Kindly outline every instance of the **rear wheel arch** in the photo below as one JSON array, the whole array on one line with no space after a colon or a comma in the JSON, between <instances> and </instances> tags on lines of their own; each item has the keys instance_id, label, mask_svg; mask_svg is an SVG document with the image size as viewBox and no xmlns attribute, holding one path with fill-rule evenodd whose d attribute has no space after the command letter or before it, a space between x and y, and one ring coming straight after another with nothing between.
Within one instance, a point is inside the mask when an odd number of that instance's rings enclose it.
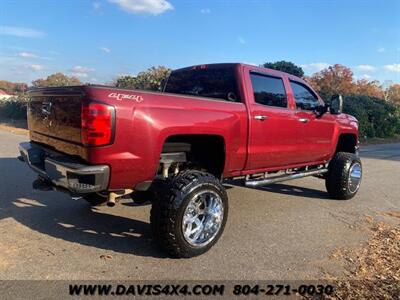
<instances>
[{"instance_id":1,"label":"rear wheel arch","mask_svg":"<svg viewBox=\"0 0 400 300\"><path fill-rule=\"evenodd\" d=\"M181 134L177 135L172 135L167 137L162 145L161 154L175 152L186 152L187 161L191 163L198 168L208 172L218 178L221 178L225 168L226 160L226 145L224 137L220 135L190 134Z\"/></svg>"}]
</instances>

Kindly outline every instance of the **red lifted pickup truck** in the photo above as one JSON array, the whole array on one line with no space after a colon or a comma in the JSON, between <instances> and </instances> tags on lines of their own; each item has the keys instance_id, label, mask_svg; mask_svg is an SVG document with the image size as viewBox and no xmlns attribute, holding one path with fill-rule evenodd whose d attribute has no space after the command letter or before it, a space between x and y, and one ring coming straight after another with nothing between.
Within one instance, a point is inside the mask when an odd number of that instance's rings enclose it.
<instances>
[{"instance_id":1,"label":"red lifted pickup truck","mask_svg":"<svg viewBox=\"0 0 400 300\"><path fill-rule=\"evenodd\" d=\"M31 89L28 110L28 121L31 141L20 144L20 159L26 162L39 175L33 186L44 191L52 189L69 192L73 197L81 197L93 205L107 204L112 207L120 197L130 197L139 201L145 197L152 202L150 221L154 235L164 249L175 257L191 257L204 253L214 245L222 234L228 215L228 198L221 180L228 178L242 180L247 187L255 187L311 175L324 179L330 197L336 199L348 199L353 197L359 189L362 173L361 161L358 156L358 122L354 117L341 113L342 97L336 96L328 107L313 89L302 79L282 72L243 64L211 64L190 67L172 71L161 93L92 85L52 88Z\"/></svg>"}]
</instances>

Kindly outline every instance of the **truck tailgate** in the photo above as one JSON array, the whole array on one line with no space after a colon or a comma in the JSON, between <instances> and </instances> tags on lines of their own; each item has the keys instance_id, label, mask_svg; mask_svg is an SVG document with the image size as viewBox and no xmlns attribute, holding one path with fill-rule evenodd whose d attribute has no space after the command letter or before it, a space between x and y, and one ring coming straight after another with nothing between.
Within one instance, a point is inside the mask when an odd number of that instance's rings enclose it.
<instances>
[{"instance_id":1,"label":"truck tailgate","mask_svg":"<svg viewBox=\"0 0 400 300\"><path fill-rule=\"evenodd\" d=\"M56 147L57 140L63 141L68 143L77 144L81 144L81 111L85 93L83 87L67 87L65 88L50 88L33 90L30 93L31 98L28 107L27 117L28 119L28 126L31 133L31 137L33 141L37 140L40 142L43 140L39 137L46 138L46 145Z\"/></svg>"}]
</instances>

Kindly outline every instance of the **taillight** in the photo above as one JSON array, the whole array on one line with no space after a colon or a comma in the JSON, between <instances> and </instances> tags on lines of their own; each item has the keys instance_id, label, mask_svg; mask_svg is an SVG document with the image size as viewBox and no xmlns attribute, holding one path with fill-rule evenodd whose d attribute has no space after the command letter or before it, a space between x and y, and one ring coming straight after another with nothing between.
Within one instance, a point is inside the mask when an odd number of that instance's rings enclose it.
<instances>
[{"instance_id":1,"label":"taillight","mask_svg":"<svg viewBox=\"0 0 400 300\"><path fill-rule=\"evenodd\" d=\"M103 146L112 143L114 126L114 120L115 112L114 107L105 104L95 103L90 103L82 105L81 118L81 140L83 145L88 146Z\"/></svg>"}]
</instances>

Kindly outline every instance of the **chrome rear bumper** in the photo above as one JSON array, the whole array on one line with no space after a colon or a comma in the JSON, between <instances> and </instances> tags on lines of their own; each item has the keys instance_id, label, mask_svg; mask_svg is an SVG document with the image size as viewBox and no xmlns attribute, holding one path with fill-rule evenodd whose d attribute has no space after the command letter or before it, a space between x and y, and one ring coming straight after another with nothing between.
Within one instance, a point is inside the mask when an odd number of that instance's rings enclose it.
<instances>
[{"instance_id":1,"label":"chrome rear bumper","mask_svg":"<svg viewBox=\"0 0 400 300\"><path fill-rule=\"evenodd\" d=\"M103 191L107 190L110 172L108 165L88 165L76 162L68 156L45 148L37 144L29 142L25 142L20 144L19 143L20 159L27 163L31 169L35 171L41 177L49 182L56 187L60 187L76 194L82 194Z\"/></svg>"}]
</instances>

